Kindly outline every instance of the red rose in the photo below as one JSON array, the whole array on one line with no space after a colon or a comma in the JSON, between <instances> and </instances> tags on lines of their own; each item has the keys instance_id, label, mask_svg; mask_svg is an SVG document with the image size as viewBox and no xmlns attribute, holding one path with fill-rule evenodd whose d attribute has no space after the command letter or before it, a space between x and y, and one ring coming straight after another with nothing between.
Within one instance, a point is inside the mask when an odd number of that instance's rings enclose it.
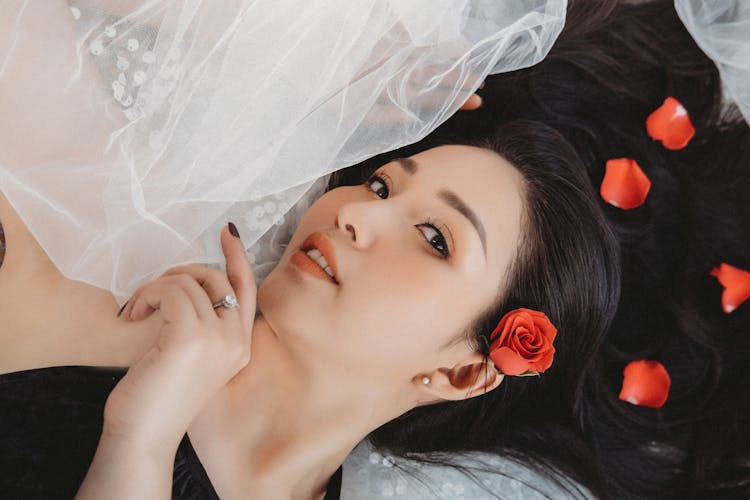
<instances>
[{"instance_id":1,"label":"red rose","mask_svg":"<svg viewBox=\"0 0 750 500\"><path fill-rule=\"evenodd\" d=\"M712 270L710 274L718 279L719 283L725 288L722 297L722 305L725 313L728 314L732 312L744 302L750 298L750 272L744 270L722 262L719 267Z\"/></svg>"},{"instance_id":2,"label":"red rose","mask_svg":"<svg viewBox=\"0 0 750 500\"><path fill-rule=\"evenodd\" d=\"M687 111L681 103L673 97L668 97L661 106L649 115L646 121L647 132L652 139L661 141L664 147L671 150L677 150L686 146L695 134L695 130Z\"/></svg>"},{"instance_id":3,"label":"red rose","mask_svg":"<svg viewBox=\"0 0 750 500\"><path fill-rule=\"evenodd\" d=\"M639 360L628 363L623 372L624 377L619 399L635 405L659 408L666 402L671 384L670 376L662 364L657 361Z\"/></svg>"},{"instance_id":4,"label":"red rose","mask_svg":"<svg viewBox=\"0 0 750 500\"><path fill-rule=\"evenodd\" d=\"M606 172L600 187L600 195L607 203L624 210L628 210L641 206L645 201L651 186L651 182L635 160L628 158L619 158L606 161Z\"/></svg>"},{"instance_id":5,"label":"red rose","mask_svg":"<svg viewBox=\"0 0 750 500\"><path fill-rule=\"evenodd\" d=\"M522 308L511 311L504 315L496 328L490 336L491 343L489 356L501 372L508 375L519 375L528 372L536 373L543 372L551 366L555 351L553 343L557 330L544 313L537 311Z\"/></svg>"}]
</instances>

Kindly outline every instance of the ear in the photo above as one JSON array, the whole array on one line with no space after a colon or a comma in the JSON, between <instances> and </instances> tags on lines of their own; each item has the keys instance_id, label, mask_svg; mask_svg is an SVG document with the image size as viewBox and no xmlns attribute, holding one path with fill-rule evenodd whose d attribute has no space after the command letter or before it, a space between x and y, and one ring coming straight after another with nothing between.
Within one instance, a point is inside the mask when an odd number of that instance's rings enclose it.
<instances>
[{"instance_id":1,"label":"ear","mask_svg":"<svg viewBox=\"0 0 750 500\"><path fill-rule=\"evenodd\" d=\"M497 388L502 382L505 375L498 373L492 360L486 360L482 354L474 353L451 368L439 368L430 373L421 374L415 377L412 382L422 395L426 395L429 399L448 400L456 401L466 399L480 395ZM425 384L426 377L430 378L429 383Z\"/></svg>"}]
</instances>

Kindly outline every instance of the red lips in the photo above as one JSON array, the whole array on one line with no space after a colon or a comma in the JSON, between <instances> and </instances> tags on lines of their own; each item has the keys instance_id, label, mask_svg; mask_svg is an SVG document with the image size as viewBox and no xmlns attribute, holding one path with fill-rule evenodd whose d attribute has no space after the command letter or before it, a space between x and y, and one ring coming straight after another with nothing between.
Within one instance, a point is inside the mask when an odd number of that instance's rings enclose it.
<instances>
[{"instance_id":1,"label":"red lips","mask_svg":"<svg viewBox=\"0 0 750 500\"><path fill-rule=\"evenodd\" d=\"M334 246L330 239L322 233L318 232L314 232L305 239L300 248L304 252L305 252L314 248L318 250L326 260L338 282L340 282Z\"/></svg>"}]
</instances>

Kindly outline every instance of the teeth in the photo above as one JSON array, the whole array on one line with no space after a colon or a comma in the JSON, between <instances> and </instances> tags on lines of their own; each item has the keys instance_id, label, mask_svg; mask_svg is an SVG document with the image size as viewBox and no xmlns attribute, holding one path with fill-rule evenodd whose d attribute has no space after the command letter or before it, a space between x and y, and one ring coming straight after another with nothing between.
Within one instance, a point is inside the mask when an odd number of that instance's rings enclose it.
<instances>
[{"instance_id":1,"label":"teeth","mask_svg":"<svg viewBox=\"0 0 750 500\"><path fill-rule=\"evenodd\" d=\"M322 254L318 249L314 248L312 249L311 249L306 252L308 256L309 256L315 260L322 258Z\"/></svg>"},{"instance_id":2,"label":"teeth","mask_svg":"<svg viewBox=\"0 0 750 500\"><path fill-rule=\"evenodd\" d=\"M321 267L325 268L328 264L324 257L322 255L320 251L316 249L312 249L307 252L306 252L308 256L317 262Z\"/></svg>"},{"instance_id":3,"label":"teeth","mask_svg":"<svg viewBox=\"0 0 750 500\"><path fill-rule=\"evenodd\" d=\"M329 265L321 253L318 249L311 249L305 253L320 266L329 276L335 280L335 277Z\"/></svg>"}]
</instances>

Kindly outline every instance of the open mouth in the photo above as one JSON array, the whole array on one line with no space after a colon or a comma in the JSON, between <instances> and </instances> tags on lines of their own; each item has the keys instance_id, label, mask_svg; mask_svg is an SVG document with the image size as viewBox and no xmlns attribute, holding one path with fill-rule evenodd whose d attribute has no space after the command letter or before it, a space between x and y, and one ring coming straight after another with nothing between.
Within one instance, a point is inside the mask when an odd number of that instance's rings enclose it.
<instances>
[{"instance_id":1,"label":"open mouth","mask_svg":"<svg viewBox=\"0 0 750 500\"><path fill-rule=\"evenodd\" d=\"M292 258L293 262L301 268L317 276L330 281L337 285L339 284L336 268L335 251L332 243L329 238L320 232L316 232L308 236L301 246L299 251L294 254Z\"/></svg>"},{"instance_id":2,"label":"open mouth","mask_svg":"<svg viewBox=\"0 0 750 500\"><path fill-rule=\"evenodd\" d=\"M338 284L338 282L328 262L320 251L315 248L305 251L306 255L321 267L326 274L331 277L332 280Z\"/></svg>"},{"instance_id":3,"label":"open mouth","mask_svg":"<svg viewBox=\"0 0 750 500\"><path fill-rule=\"evenodd\" d=\"M306 252L302 250L298 250L291 256L291 262L301 270L316 277L338 286L339 284L333 273L329 266L325 264L321 265L320 261L314 258L315 254L318 250L309 250ZM313 256L309 255L311 251Z\"/></svg>"}]
</instances>

